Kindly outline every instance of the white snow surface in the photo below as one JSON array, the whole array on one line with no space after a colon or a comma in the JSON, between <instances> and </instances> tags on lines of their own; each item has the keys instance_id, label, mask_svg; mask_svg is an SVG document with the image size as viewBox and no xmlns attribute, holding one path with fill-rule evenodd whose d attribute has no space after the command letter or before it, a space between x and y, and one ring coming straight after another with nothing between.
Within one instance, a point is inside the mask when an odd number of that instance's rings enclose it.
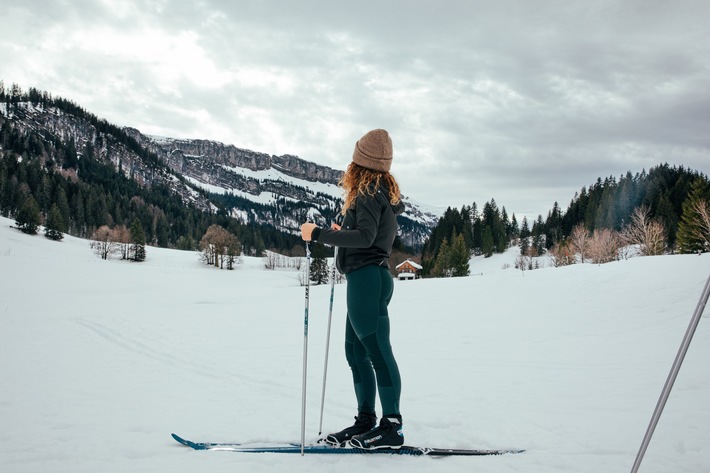
<instances>
[{"instance_id":1,"label":"white snow surface","mask_svg":"<svg viewBox=\"0 0 710 473\"><path fill-rule=\"evenodd\" d=\"M195 441L300 441L304 298L296 270L265 270L261 259L245 258L235 271L217 270L201 264L195 253L147 247L147 261L139 264L97 258L86 241L66 236L62 243L20 233L9 219L0 219L0 472L288 472L292 473L351 472L380 469L393 473L474 471L478 473L629 472L651 415L710 271L710 254L635 258L604 265L587 264L522 272L511 268L516 252L472 261L470 278L397 281L391 306L392 342L403 378L402 409L407 444L426 446L472 448L522 448L523 454L488 457L444 458L385 456L249 454L193 451L171 440L171 431ZM710 319L702 318L640 472L708 472L710 465ZM324 426L325 432L351 425L355 407L349 372L342 352L346 285L336 285ZM317 439L330 286L311 286L308 357L307 440Z\"/></svg>"}]
</instances>

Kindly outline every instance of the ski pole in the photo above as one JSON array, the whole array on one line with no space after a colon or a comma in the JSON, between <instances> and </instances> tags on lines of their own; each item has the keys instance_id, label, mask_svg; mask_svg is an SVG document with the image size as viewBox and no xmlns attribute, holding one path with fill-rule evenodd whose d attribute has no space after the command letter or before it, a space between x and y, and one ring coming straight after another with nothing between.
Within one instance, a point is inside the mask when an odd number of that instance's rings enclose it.
<instances>
[{"instance_id":1,"label":"ski pole","mask_svg":"<svg viewBox=\"0 0 710 473\"><path fill-rule=\"evenodd\" d=\"M334 291L336 272L336 264L338 249L337 245L334 250L333 265L331 275L331 287L328 318L324 368L321 403L319 430L319 438L322 434L322 431L326 385L328 367L329 349L332 317L334 297Z\"/></svg>"},{"instance_id":2,"label":"ski pole","mask_svg":"<svg viewBox=\"0 0 710 473\"><path fill-rule=\"evenodd\" d=\"M700 299L697 305L673 364L657 404L631 471L633 473L637 472L641 463L669 396L700 319L710 296L710 276L709 276Z\"/></svg>"},{"instance_id":3,"label":"ski pole","mask_svg":"<svg viewBox=\"0 0 710 473\"><path fill-rule=\"evenodd\" d=\"M306 279L305 284L305 302L304 325L303 361L302 399L301 437L301 456L304 456L305 446L305 429L306 407L307 364L308 336L309 301L310 269L311 256L309 242L306 242L306 266L305 275Z\"/></svg>"}]
</instances>

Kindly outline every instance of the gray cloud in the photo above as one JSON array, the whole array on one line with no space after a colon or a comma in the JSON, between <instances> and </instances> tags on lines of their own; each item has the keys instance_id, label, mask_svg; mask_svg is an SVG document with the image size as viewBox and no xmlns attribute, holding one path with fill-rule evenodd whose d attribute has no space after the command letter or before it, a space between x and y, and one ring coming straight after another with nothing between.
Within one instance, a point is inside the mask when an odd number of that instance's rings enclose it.
<instances>
[{"instance_id":1,"label":"gray cloud","mask_svg":"<svg viewBox=\"0 0 710 473\"><path fill-rule=\"evenodd\" d=\"M512 214L543 215L558 200L564 208L577 190L601 177L636 172L667 161L709 173L710 77L710 39L706 22L710 6L704 1L647 2L637 1L568 2L551 0L483 2L447 1L336 2L317 0L294 2L205 0L200 2L122 0L115 2L80 1L65 3L32 0L8 7L0 38L0 79L43 89L73 100L116 124L136 127L145 132L177 137L208 138L275 154L290 153L341 169L349 162L354 141L370 128L387 127L396 142L394 171L406 193L418 201L445 207L495 200Z\"/></svg>"}]
</instances>

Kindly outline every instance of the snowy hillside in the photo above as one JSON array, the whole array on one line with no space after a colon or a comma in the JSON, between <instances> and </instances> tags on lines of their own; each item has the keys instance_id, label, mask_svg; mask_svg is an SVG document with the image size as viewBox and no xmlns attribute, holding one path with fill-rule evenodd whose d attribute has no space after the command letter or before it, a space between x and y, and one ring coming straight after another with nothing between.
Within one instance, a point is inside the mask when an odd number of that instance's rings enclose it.
<instances>
[{"instance_id":1,"label":"snowy hillside","mask_svg":"<svg viewBox=\"0 0 710 473\"><path fill-rule=\"evenodd\" d=\"M37 92L31 100L29 96L13 98L13 107L0 107L0 123L7 132L18 136L5 139L22 141L25 149L13 148L14 153L32 156L44 153L41 163L51 156L46 168L59 169L76 168L80 159L91 159L91 163L110 164L114 171L138 183L141 187L158 188L165 186L184 203L201 210L214 212L221 209L244 224L266 225L286 234L295 234L306 217L321 225L330 226L342 205L342 190L336 185L343 172L287 154L279 156L241 148L215 141L196 139L178 139L143 135L138 129L111 125L79 107L61 99L51 100ZM445 209L428 206L405 197L406 211L398 217L401 239L415 248L423 244ZM96 184L97 177L85 171L82 178L88 184ZM180 237L189 235L180 234L170 238L175 242ZM38 143L43 143L44 151L38 152ZM112 215L116 222L124 217ZM171 214L166 208L160 208L164 213ZM191 235L194 241L202 236ZM105 192L103 183L99 193ZM61 152L52 147L63 147Z\"/></svg>"},{"instance_id":2,"label":"snowy hillside","mask_svg":"<svg viewBox=\"0 0 710 473\"><path fill-rule=\"evenodd\" d=\"M394 351L399 360L403 382L402 408L407 443L428 446L476 448L523 448L527 452L517 455L444 459L368 456L310 456L191 451L170 439L171 431L195 440L250 441L299 441L300 435L304 291L294 270L265 271L261 260L246 257L234 272L202 266L195 253L149 248L145 264L102 260L92 254L86 241L68 237L60 243L12 230L13 220L0 218L0 472L242 472L341 473L380 469L393 473L474 471L478 473L628 473L677 350L710 270L710 254L637 258L601 266L585 265L520 272L513 269L514 252L472 262L470 278L397 282L391 310ZM710 462L710 322L706 313L699 326L641 469L645 472L707 472ZM355 414L348 369L342 352L345 285L336 288L324 429L333 431L349 424ZM307 438L317 437L329 289L328 285L311 289Z\"/></svg>"}]
</instances>

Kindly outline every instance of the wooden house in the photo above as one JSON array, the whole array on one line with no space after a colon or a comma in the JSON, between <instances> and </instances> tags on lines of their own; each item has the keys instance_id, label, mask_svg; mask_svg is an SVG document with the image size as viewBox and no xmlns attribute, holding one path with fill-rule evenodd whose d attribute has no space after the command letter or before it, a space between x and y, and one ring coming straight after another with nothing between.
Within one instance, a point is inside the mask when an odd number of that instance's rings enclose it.
<instances>
[{"instance_id":1,"label":"wooden house","mask_svg":"<svg viewBox=\"0 0 710 473\"><path fill-rule=\"evenodd\" d=\"M409 259L396 266L396 271L398 275L398 279L403 280L417 279L417 278L421 277L422 266L414 262Z\"/></svg>"}]
</instances>

